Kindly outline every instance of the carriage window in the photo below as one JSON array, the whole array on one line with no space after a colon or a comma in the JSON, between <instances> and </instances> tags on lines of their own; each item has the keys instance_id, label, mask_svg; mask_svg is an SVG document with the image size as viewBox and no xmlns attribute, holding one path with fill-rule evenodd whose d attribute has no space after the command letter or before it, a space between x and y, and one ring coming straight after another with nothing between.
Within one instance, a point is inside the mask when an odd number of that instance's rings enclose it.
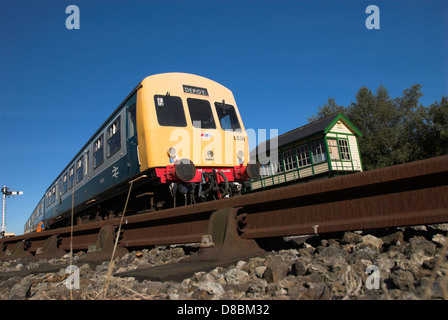
<instances>
[{"instance_id":1,"label":"carriage window","mask_svg":"<svg viewBox=\"0 0 448 320\"><path fill-rule=\"evenodd\" d=\"M56 194L56 186L53 186L52 190L51 199L51 203L54 203L55 202Z\"/></svg>"},{"instance_id":2,"label":"carriage window","mask_svg":"<svg viewBox=\"0 0 448 320\"><path fill-rule=\"evenodd\" d=\"M67 185L68 181L67 178L67 174L68 173L64 174L63 179L62 188L62 192L65 194L67 192L68 188L68 183Z\"/></svg>"},{"instance_id":3,"label":"carriage window","mask_svg":"<svg viewBox=\"0 0 448 320\"><path fill-rule=\"evenodd\" d=\"M83 178L83 164L82 157L78 159L76 169L77 167L76 171L77 179L77 183L81 181Z\"/></svg>"},{"instance_id":4,"label":"carriage window","mask_svg":"<svg viewBox=\"0 0 448 320\"><path fill-rule=\"evenodd\" d=\"M90 156L90 152L88 149L85 153L85 168L84 175L87 175L89 171L89 166Z\"/></svg>"},{"instance_id":5,"label":"carriage window","mask_svg":"<svg viewBox=\"0 0 448 320\"><path fill-rule=\"evenodd\" d=\"M119 150L121 146L120 125L121 120L120 122L121 117L119 117L109 126L108 131L108 158Z\"/></svg>"},{"instance_id":6,"label":"carriage window","mask_svg":"<svg viewBox=\"0 0 448 320\"><path fill-rule=\"evenodd\" d=\"M103 135L102 135L95 141L94 146L94 168L96 168L104 161Z\"/></svg>"},{"instance_id":7,"label":"carriage window","mask_svg":"<svg viewBox=\"0 0 448 320\"><path fill-rule=\"evenodd\" d=\"M51 189L48 193L47 198L47 208L52 204L51 199L52 193Z\"/></svg>"},{"instance_id":8,"label":"carriage window","mask_svg":"<svg viewBox=\"0 0 448 320\"><path fill-rule=\"evenodd\" d=\"M209 101L198 99L188 98L187 101L192 122L194 127L199 127L199 121L200 123L200 128L207 129L215 129L216 127L213 114L211 108Z\"/></svg>"},{"instance_id":9,"label":"carriage window","mask_svg":"<svg viewBox=\"0 0 448 320\"><path fill-rule=\"evenodd\" d=\"M187 125L183 106L182 101L180 97L165 95L155 95L154 98L155 102L155 106L159 125L163 126L186 127Z\"/></svg>"},{"instance_id":10,"label":"carriage window","mask_svg":"<svg viewBox=\"0 0 448 320\"><path fill-rule=\"evenodd\" d=\"M69 188L70 190L73 186L74 182L74 167L72 166L69 170Z\"/></svg>"},{"instance_id":11,"label":"carriage window","mask_svg":"<svg viewBox=\"0 0 448 320\"><path fill-rule=\"evenodd\" d=\"M128 136L129 138L133 137L137 134L136 127L136 108L135 104L129 108L128 115Z\"/></svg>"},{"instance_id":12,"label":"carriage window","mask_svg":"<svg viewBox=\"0 0 448 320\"><path fill-rule=\"evenodd\" d=\"M232 130L241 129L236 113L235 109L232 105L228 105L224 103L221 103L215 102L215 106L217 113L221 126L222 129L225 130L231 129Z\"/></svg>"},{"instance_id":13,"label":"carriage window","mask_svg":"<svg viewBox=\"0 0 448 320\"><path fill-rule=\"evenodd\" d=\"M63 180L62 176L59 180L58 185L58 197L60 198L62 196L63 192Z\"/></svg>"}]
</instances>

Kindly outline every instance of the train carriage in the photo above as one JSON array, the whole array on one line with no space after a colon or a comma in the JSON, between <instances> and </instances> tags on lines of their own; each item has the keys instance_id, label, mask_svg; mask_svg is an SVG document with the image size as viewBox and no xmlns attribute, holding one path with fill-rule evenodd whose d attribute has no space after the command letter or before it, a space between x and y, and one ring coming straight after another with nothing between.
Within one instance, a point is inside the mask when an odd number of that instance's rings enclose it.
<instances>
[{"instance_id":1,"label":"train carriage","mask_svg":"<svg viewBox=\"0 0 448 320\"><path fill-rule=\"evenodd\" d=\"M183 73L166 73L147 77L137 85L82 148L48 188L42 201L42 215L38 218L46 221L46 227L55 228L69 225L73 210L76 224L116 217L122 212L130 181L134 181L129 208L130 213L160 209L235 195L241 191L241 184L250 177L258 178L258 166L249 162L248 138L232 92L221 84L200 76ZM35 231L36 222L30 217L25 226L26 233Z\"/></svg>"}]
</instances>

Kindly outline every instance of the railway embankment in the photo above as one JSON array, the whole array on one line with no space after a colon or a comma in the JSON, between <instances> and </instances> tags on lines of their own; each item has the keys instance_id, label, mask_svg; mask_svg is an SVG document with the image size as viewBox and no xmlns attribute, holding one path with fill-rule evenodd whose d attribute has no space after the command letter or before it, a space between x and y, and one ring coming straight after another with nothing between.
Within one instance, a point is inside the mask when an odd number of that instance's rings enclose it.
<instances>
[{"instance_id":1,"label":"railway embankment","mask_svg":"<svg viewBox=\"0 0 448 320\"><path fill-rule=\"evenodd\" d=\"M152 281L123 276L126 272L171 263L175 263L188 256L196 254L199 245L159 246L130 252L114 260L114 274L110 277L106 296L104 295L109 267L109 261L91 263L81 262L86 252L77 252L71 260L78 273L77 284L69 291L67 267L71 261L69 255L59 258L35 260L21 259L0 262L0 299L26 300L74 299L91 300L110 299L193 300L212 299L224 300L309 299L313 300L326 299L385 299L399 300L422 299L448 299L448 224L426 226L393 228L370 231L315 235L307 237L291 237L265 244L266 254L237 262L232 265L217 267L207 272L196 272L181 281Z\"/></svg>"}]
</instances>

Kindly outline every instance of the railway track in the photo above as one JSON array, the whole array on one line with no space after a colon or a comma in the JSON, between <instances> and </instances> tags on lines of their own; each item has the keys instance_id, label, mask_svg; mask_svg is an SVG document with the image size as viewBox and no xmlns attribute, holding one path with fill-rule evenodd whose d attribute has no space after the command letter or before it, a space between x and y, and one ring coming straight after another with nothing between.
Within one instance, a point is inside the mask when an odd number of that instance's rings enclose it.
<instances>
[{"instance_id":1,"label":"railway track","mask_svg":"<svg viewBox=\"0 0 448 320\"><path fill-rule=\"evenodd\" d=\"M131 248L155 245L201 242L202 250L198 256L201 261L220 261L255 254L260 250L253 239L309 234L441 223L448 222L448 155L416 162L371 171L257 192L243 196L129 216L108 220L41 232L0 239L0 260L13 259L26 257L45 258L64 255L71 247L75 250L89 250L91 259L104 260L111 258L116 237L119 231L116 255L122 254Z\"/></svg>"}]
</instances>

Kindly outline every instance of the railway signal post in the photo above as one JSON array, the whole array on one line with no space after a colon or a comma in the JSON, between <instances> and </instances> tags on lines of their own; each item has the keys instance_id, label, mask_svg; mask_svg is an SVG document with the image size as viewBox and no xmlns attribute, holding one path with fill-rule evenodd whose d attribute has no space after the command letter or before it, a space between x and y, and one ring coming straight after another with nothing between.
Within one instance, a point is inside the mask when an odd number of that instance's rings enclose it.
<instances>
[{"instance_id":1,"label":"railway signal post","mask_svg":"<svg viewBox=\"0 0 448 320\"><path fill-rule=\"evenodd\" d=\"M3 186L1 190L2 194L2 225L0 235L0 237L4 237L6 233L6 198L12 196L18 195L22 195L24 193L21 191L11 191L10 189L5 186Z\"/></svg>"}]
</instances>

